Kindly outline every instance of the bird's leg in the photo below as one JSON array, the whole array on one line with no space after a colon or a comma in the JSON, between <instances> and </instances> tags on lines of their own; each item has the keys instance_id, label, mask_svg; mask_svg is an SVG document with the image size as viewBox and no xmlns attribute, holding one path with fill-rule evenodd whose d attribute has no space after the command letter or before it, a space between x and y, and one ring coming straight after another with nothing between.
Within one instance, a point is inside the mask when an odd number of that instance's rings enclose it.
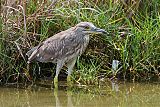
<instances>
[{"instance_id":1,"label":"bird's leg","mask_svg":"<svg viewBox=\"0 0 160 107\"><path fill-rule=\"evenodd\" d=\"M54 88L58 88L58 76L55 76L54 79Z\"/></svg>"},{"instance_id":2,"label":"bird's leg","mask_svg":"<svg viewBox=\"0 0 160 107\"><path fill-rule=\"evenodd\" d=\"M59 60L57 63L56 70L56 74L54 78L54 87L57 88L58 88L58 76L60 71L64 64L64 61Z\"/></svg>"},{"instance_id":3,"label":"bird's leg","mask_svg":"<svg viewBox=\"0 0 160 107\"><path fill-rule=\"evenodd\" d=\"M67 63L68 70L67 83L70 87L72 85L71 78L71 74L73 70L73 68L76 62L76 58L75 58L71 60Z\"/></svg>"}]
</instances>

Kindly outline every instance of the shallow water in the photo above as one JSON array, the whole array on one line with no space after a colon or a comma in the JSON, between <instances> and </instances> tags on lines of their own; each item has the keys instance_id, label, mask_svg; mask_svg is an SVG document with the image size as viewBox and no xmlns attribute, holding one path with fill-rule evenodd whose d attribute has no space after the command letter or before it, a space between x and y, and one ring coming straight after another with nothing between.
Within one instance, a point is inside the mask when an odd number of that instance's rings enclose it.
<instances>
[{"instance_id":1,"label":"shallow water","mask_svg":"<svg viewBox=\"0 0 160 107\"><path fill-rule=\"evenodd\" d=\"M90 87L83 86L85 87L76 87L68 89L64 87L59 88L61 89L56 90L48 88L40 87L40 86L32 88L24 89L11 88L7 88L1 87L0 90L0 107L160 107L160 86L159 84L155 84L135 83L119 83L117 84L113 83L102 87L96 87L92 86Z\"/></svg>"}]
</instances>

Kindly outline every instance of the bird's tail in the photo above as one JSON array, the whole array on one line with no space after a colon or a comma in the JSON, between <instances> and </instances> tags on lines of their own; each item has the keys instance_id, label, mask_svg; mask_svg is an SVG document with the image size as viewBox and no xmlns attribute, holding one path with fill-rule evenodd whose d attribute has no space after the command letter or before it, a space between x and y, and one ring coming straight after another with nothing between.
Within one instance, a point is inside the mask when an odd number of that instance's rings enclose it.
<instances>
[{"instance_id":1,"label":"bird's tail","mask_svg":"<svg viewBox=\"0 0 160 107\"><path fill-rule=\"evenodd\" d=\"M40 43L38 46L34 47L25 54L28 56L28 62L26 63L29 63L35 59L39 51L39 49L43 44L44 43Z\"/></svg>"},{"instance_id":2,"label":"bird's tail","mask_svg":"<svg viewBox=\"0 0 160 107\"><path fill-rule=\"evenodd\" d=\"M38 49L38 46L34 47L25 54L28 56L28 63L30 63L30 60L29 60L32 55L32 53Z\"/></svg>"},{"instance_id":3,"label":"bird's tail","mask_svg":"<svg viewBox=\"0 0 160 107\"><path fill-rule=\"evenodd\" d=\"M31 54L39 47L36 47L38 46L34 47L25 54L29 57L31 56Z\"/></svg>"}]
</instances>

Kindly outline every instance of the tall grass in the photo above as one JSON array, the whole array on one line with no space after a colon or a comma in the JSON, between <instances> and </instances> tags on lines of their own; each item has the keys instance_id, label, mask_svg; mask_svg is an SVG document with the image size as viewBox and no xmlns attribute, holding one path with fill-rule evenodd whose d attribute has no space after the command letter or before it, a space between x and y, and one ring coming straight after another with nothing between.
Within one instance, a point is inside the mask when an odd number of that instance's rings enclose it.
<instances>
[{"instance_id":1,"label":"tall grass","mask_svg":"<svg viewBox=\"0 0 160 107\"><path fill-rule=\"evenodd\" d=\"M11 82L17 82L29 80L30 77L35 79L42 78L52 75L50 71L54 71L55 66L54 68L53 64L47 63L48 64L36 63L32 63L32 71L27 72L27 66L26 62L27 58L25 54L30 48L36 45L40 42L53 35L61 31L69 28L82 21L89 21L93 23L97 26L104 29L109 32L109 35L99 36L101 35L92 35L90 43L85 53L81 56L80 61L78 59L77 65L74 71L80 71L73 74L73 78L74 78L76 82L78 77L82 83L92 83L96 82L99 77L108 77L112 76L111 64L113 59L119 60L120 64L119 68L122 68L117 72L116 76L122 78L132 80L149 80L152 78L158 78L160 69L160 41L159 43L160 37L160 13L160 4L158 0L144 1L146 0L136 0L132 2L128 0L128 2L123 2L120 0L95 0L95 2L87 0L76 1L74 0L59 0L54 2L42 0L30 0L26 3L24 2L16 2L12 4L6 4L6 2L2 2L2 12L1 25L2 31L0 39L0 70L1 74L0 78L2 83ZM103 75L105 76L98 76Z\"/></svg>"}]
</instances>

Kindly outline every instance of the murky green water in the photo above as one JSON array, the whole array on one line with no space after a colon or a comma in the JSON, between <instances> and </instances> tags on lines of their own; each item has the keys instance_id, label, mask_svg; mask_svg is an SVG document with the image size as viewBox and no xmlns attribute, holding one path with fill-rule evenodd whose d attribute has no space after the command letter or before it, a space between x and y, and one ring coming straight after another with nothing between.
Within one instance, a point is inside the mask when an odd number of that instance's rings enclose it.
<instances>
[{"instance_id":1,"label":"murky green water","mask_svg":"<svg viewBox=\"0 0 160 107\"><path fill-rule=\"evenodd\" d=\"M160 84L155 84L134 83L129 83L121 84L123 83L119 84L112 84L104 86L99 88L91 87L85 87L68 89L68 90L65 88L57 90L52 89L48 88L40 87L26 89L8 88L0 88L0 107L160 107Z\"/></svg>"}]
</instances>

